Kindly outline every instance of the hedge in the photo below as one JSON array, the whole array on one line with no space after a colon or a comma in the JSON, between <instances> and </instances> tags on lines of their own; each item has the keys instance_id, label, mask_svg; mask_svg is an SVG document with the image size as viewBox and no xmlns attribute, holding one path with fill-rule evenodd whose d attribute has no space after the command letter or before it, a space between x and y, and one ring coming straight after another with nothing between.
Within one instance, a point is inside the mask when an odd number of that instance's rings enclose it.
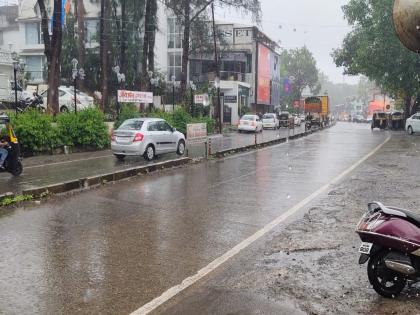
<instances>
[{"instance_id":1,"label":"hedge","mask_svg":"<svg viewBox=\"0 0 420 315\"><path fill-rule=\"evenodd\" d=\"M186 134L187 124L196 123L207 123L207 130L209 134L214 133L215 126L215 122L212 118L208 117L192 117L185 109L181 108L176 109L173 113L156 110L151 113L145 114L139 113L135 106L131 105L123 105L121 111L119 119L114 123L114 128L117 129L122 123L124 121L128 119L143 117L160 118L165 120L172 126L182 133Z\"/></svg>"},{"instance_id":2,"label":"hedge","mask_svg":"<svg viewBox=\"0 0 420 315\"><path fill-rule=\"evenodd\" d=\"M76 114L72 113L61 114L56 117L56 121L53 121L53 117L35 110L27 111L16 116L11 117L15 132L21 145L23 151L30 154L49 151L62 147L63 145L87 148L90 149L102 149L109 146L109 138L107 125L104 122L104 116L102 112L95 108L92 108L80 111Z\"/></svg>"}]
</instances>

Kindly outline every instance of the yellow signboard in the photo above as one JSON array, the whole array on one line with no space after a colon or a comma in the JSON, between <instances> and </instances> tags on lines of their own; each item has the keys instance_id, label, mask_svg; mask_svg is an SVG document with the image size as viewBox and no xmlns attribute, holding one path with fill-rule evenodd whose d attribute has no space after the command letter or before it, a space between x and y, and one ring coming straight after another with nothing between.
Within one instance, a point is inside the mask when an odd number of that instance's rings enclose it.
<instances>
[{"instance_id":1,"label":"yellow signboard","mask_svg":"<svg viewBox=\"0 0 420 315\"><path fill-rule=\"evenodd\" d=\"M328 96L321 96L320 99L321 97L322 105L322 114L327 115L329 113L329 109Z\"/></svg>"}]
</instances>

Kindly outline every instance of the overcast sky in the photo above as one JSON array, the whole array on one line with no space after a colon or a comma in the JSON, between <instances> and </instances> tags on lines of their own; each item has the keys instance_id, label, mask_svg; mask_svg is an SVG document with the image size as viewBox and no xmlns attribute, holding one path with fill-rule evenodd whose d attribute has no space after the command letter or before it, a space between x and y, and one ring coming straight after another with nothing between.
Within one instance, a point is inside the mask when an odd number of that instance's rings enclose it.
<instances>
[{"instance_id":1,"label":"overcast sky","mask_svg":"<svg viewBox=\"0 0 420 315\"><path fill-rule=\"evenodd\" d=\"M349 32L350 28L344 19L341 7L350 0L260 0L262 5L262 29L269 37L276 41L280 39L280 46L287 49L292 48L301 47L306 44L317 60L317 65L320 70L327 74L331 81L342 84L343 80L347 83L357 83L358 77L343 77L342 70L336 67L330 55L333 49L339 47L345 35ZM244 16L233 11L229 11L218 9L216 13L218 19L245 24L252 24L251 18Z\"/></svg>"}]
</instances>

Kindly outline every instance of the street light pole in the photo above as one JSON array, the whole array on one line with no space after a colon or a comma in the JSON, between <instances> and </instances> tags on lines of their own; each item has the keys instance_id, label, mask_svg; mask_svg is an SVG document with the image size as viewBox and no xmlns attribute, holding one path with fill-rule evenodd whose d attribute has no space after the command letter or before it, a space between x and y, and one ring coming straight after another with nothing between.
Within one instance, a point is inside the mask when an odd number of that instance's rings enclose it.
<instances>
[{"instance_id":1,"label":"street light pole","mask_svg":"<svg viewBox=\"0 0 420 315\"><path fill-rule=\"evenodd\" d=\"M77 78L79 78L82 80L84 79L85 75L83 68L78 69L77 67L78 63L78 60L74 58L71 62L72 62L73 67L72 71L72 75L74 86L74 108L76 116L77 114Z\"/></svg>"},{"instance_id":2,"label":"street light pole","mask_svg":"<svg viewBox=\"0 0 420 315\"><path fill-rule=\"evenodd\" d=\"M174 74L171 78L172 79L173 93L173 114L175 111L175 82L176 78Z\"/></svg>"},{"instance_id":3,"label":"street light pole","mask_svg":"<svg viewBox=\"0 0 420 315\"><path fill-rule=\"evenodd\" d=\"M15 98L15 106L16 116L18 113L18 103L17 86L17 65L18 64L14 65L14 82Z\"/></svg>"}]
</instances>

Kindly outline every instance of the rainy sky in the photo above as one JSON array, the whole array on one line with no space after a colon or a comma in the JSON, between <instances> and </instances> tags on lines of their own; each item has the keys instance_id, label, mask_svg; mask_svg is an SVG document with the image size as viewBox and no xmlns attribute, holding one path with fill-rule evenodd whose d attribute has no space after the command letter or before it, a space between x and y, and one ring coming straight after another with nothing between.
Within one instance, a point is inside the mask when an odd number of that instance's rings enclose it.
<instances>
[{"instance_id":1,"label":"rainy sky","mask_svg":"<svg viewBox=\"0 0 420 315\"><path fill-rule=\"evenodd\" d=\"M347 23L343 18L341 7L350 0L260 0L262 5L262 29L268 36L274 40L280 40L281 47L288 49L298 47L305 45L312 51L317 61L318 68L326 74L333 82L342 83L344 79L346 83L356 83L359 77L343 77L342 73L342 69L337 69L330 55L332 49L340 46L345 35L349 32L350 28ZM243 24L252 24L252 17L245 17L233 11L219 10L215 12L219 20L232 21Z\"/></svg>"}]
</instances>

